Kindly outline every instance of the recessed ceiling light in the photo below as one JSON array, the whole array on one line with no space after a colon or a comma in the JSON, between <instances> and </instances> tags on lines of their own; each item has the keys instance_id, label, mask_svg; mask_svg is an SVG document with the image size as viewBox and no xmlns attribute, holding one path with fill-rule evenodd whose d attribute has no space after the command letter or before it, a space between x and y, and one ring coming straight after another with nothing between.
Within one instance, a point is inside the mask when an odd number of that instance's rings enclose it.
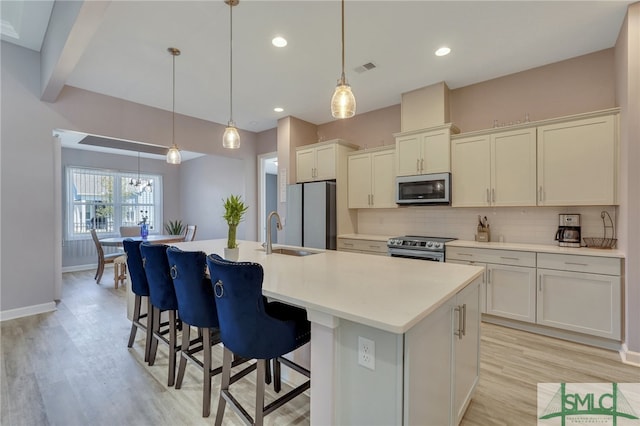
<instances>
[{"instance_id":1,"label":"recessed ceiling light","mask_svg":"<svg viewBox=\"0 0 640 426\"><path fill-rule=\"evenodd\" d=\"M284 38L280 36L278 36L272 39L272 44L277 47L285 47L287 44L287 40Z\"/></svg>"},{"instance_id":2,"label":"recessed ceiling light","mask_svg":"<svg viewBox=\"0 0 640 426\"><path fill-rule=\"evenodd\" d=\"M435 55L438 56L444 56L450 53L451 51L451 49L447 47L441 47L435 51Z\"/></svg>"},{"instance_id":3,"label":"recessed ceiling light","mask_svg":"<svg viewBox=\"0 0 640 426\"><path fill-rule=\"evenodd\" d=\"M275 107L274 110L276 112L283 112L284 110L283 108L279 107Z\"/></svg>"}]
</instances>

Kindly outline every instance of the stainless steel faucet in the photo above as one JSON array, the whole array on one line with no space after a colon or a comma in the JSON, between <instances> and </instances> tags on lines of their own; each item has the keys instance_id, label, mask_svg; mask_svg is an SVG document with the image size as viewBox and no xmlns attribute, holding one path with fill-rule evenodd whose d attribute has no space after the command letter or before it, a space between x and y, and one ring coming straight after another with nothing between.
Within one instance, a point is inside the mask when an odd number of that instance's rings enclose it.
<instances>
[{"instance_id":1,"label":"stainless steel faucet","mask_svg":"<svg viewBox=\"0 0 640 426\"><path fill-rule=\"evenodd\" d=\"M278 230L282 230L282 226L280 217L276 210L269 213L267 221L267 226L266 239L265 248L266 254L272 254L271 228L272 217L275 216L276 218L276 227Z\"/></svg>"}]
</instances>

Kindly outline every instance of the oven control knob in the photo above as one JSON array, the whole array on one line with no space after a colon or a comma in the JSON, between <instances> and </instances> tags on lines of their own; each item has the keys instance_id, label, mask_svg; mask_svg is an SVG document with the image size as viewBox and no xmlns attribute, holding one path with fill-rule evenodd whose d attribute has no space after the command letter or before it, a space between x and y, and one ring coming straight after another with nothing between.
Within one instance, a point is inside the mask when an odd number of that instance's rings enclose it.
<instances>
[{"instance_id":1,"label":"oven control knob","mask_svg":"<svg viewBox=\"0 0 640 426\"><path fill-rule=\"evenodd\" d=\"M441 246L442 244L438 242L437 241L434 245L434 248L438 249L442 247Z\"/></svg>"},{"instance_id":2,"label":"oven control knob","mask_svg":"<svg viewBox=\"0 0 640 426\"><path fill-rule=\"evenodd\" d=\"M430 242L427 242L427 247L431 248L433 246L433 242L432 241L428 241Z\"/></svg>"}]
</instances>

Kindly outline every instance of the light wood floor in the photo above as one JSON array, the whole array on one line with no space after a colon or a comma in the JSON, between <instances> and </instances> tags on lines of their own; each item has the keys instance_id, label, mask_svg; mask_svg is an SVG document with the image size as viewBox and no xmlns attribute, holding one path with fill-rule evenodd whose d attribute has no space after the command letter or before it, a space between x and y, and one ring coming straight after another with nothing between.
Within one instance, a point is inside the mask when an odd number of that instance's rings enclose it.
<instances>
[{"instance_id":1,"label":"light wood floor","mask_svg":"<svg viewBox=\"0 0 640 426\"><path fill-rule=\"evenodd\" d=\"M182 389L166 388L167 349L160 346L156 363L152 368L143 362L144 333L140 332L132 349L126 348L131 323L126 318L126 294L123 288L115 290L109 281L110 269L106 270L102 285L95 285L92 271L68 273L63 276L63 297L56 312L1 322L0 424L5 426L22 425L210 425L214 421L220 376L213 378L212 416L208 419L201 418L202 383L198 370L188 366ZM621 364L617 353L482 323L481 377L477 391L461 424L465 426L512 425L535 425L536 387L537 382L640 382L640 369ZM309 401L307 395L302 395L266 418L269 425L305 425L309 423ZM252 408L253 384L250 380L237 384L243 388L247 405ZM233 412L227 408L225 425L242 424Z\"/></svg>"}]
</instances>

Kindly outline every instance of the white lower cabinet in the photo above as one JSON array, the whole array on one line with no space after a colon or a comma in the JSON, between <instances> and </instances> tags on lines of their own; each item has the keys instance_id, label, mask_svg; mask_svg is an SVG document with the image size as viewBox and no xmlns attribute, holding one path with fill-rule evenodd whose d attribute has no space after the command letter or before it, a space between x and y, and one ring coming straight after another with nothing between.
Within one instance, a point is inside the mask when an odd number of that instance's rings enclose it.
<instances>
[{"instance_id":1,"label":"white lower cabinet","mask_svg":"<svg viewBox=\"0 0 640 426\"><path fill-rule=\"evenodd\" d=\"M527 322L536 323L536 269L533 267L525 267L491 264L487 264L487 278L486 313Z\"/></svg>"},{"instance_id":2,"label":"white lower cabinet","mask_svg":"<svg viewBox=\"0 0 640 426\"><path fill-rule=\"evenodd\" d=\"M539 324L616 340L621 340L622 303L621 280L620 272L621 268L620 259L543 254L539 255L537 303L537 320ZM602 272L615 272L616 275L601 274L586 272L576 272L576 270L594 270ZM545 269L540 267L557 267L563 263L566 270Z\"/></svg>"},{"instance_id":3,"label":"white lower cabinet","mask_svg":"<svg viewBox=\"0 0 640 426\"><path fill-rule=\"evenodd\" d=\"M406 334L404 351L405 365L404 390L406 397L404 401L404 425L428 424L433 425L458 425L463 416L479 379L480 311L480 289L481 279L478 278L446 303L414 327Z\"/></svg>"},{"instance_id":4,"label":"white lower cabinet","mask_svg":"<svg viewBox=\"0 0 640 426\"><path fill-rule=\"evenodd\" d=\"M387 256L388 252L387 241L363 239L347 238L341 237L337 239L337 251L342 251Z\"/></svg>"}]
</instances>

